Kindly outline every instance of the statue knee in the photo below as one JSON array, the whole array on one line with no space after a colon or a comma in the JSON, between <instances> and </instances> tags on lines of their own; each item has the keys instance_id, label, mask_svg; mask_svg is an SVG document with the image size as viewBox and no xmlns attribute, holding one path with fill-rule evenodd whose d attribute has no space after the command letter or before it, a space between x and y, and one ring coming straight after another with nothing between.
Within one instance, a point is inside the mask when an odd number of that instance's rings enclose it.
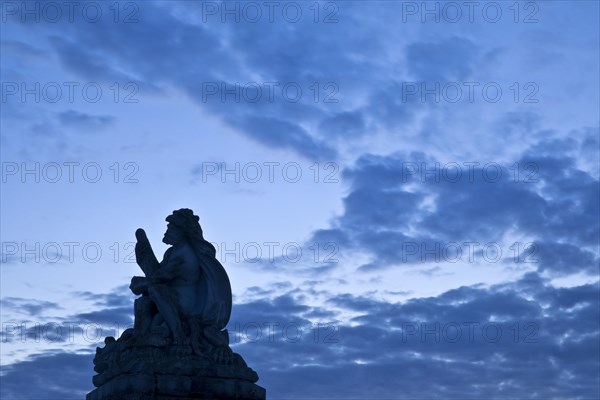
<instances>
[{"instance_id":1,"label":"statue knee","mask_svg":"<svg viewBox=\"0 0 600 400\"><path fill-rule=\"evenodd\" d=\"M153 301L147 296L143 296L138 298L134 301L134 310L137 314L138 311L143 313L152 311Z\"/></svg>"}]
</instances>

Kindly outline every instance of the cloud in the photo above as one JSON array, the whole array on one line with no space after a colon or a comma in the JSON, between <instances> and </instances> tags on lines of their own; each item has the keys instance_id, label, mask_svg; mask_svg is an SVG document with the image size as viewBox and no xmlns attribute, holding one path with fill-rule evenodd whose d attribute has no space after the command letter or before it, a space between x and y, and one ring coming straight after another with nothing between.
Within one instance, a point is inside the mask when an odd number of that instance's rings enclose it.
<instances>
[{"instance_id":1,"label":"cloud","mask_svg":"<svg viewBox=\"0 0 600 400\"><path fill-rule=\"evenodd\" d=\"M564 275L575 274L581 272L586 272L591 275L596 274L600 265L600 259L590 251L582 249L574 245L556 242L536 242L534 248L526 255L529 257L535 257L539 263L539 271L548 271L555 274Z\"/></svg>"},{"instance_id":2,"label":"cloud","mask_svg":"<svg viewBox=\"0 0 600 400\"><path fill-rule=\"evenodd\" d=\"M305 17L298 23L270 23L266 17L257 23L197 23L202 16L197 6L180 2L168 8L150 2L139 9L139 23L116 24L106 17L93 24L69 23L63 20L46 28L47 46L56 55L65 69L81 79L109 84L136 82L142 95L173 88L188 94L198 105L219 117L238 132L271 148L289 150L310 159L337 159L338 153L329 139L351 136L357 138L369 132L371 120L377 120L373 127L410 119L411 104L387 103L385 96L397 97L397 83L389 85L387 65L378 61L389 52L380 24L365 19L361 9L351 4L344 5L344 17L332 24L314 23L309 9L302 6ZM466 39L453 38L447 43L460 55L468 51ZM247 98L248 84L261 86L263 94L258 101ZM289 98L289 86L300 89L298 100ZM273 83L275 101L271 100L267 83ZM236 95L227 94L232 90L242 93L242 100L234 100ZM207 97L207 85L218 90ZM28 21L25 25L34 30L40 27ZM88 118L85 123L99 122ZM426 45L417 43L411 49Z\"/></svg>"},{"instance_id":3,"label":"cloud","mask_svg":"<svg viewBox=\"0 0 600 400\"><path fill-rule=\"evenodd\" d=\"M2 307L6 310L8 309L12 311L33 317L38 316L46 312L51 311L59 310L63 308L58 303L43 300L19 298L15 297L6 297L2 299Z\"/></svg>"},{"instance_id":4,"label":"cloud","mask_svg":"<svg viewBox=\"0 0 600 400\"><path fill-rule=\"evenodd\" d=\"M365 112L372 117L375 126L390 129L395 129L402 128L404 132L407 127L415 118L420 110L424 109L426 104L420 101L419 96L413 95L409 95L412 82L399 82L394 80L390 82L388 81L376 86L374 90L369 95L368 100L368 104L365 108Z\"/></svg>"},{"instance_id":5,"label":"cloud","mask_svg":"<svg viewBox=\"0 0 600 400\"><path fill-rule=\"evenodd\" d=\"M74 292L73 296L85 302L92 302L90 307L92 311L68 313L70 307L49 301L8 297L2 299L4 323L1 333L3 342L13 344L13 348L21 346L20 342L24 344L35 342L52 343L67 343L78 348L101 343L103 334L114 336L133 325L135 295L131 294L127 286L123 285L108 293ZM16 318L6 319L6 315L27 316Z\"/></svg>"},{"instance_id":6,"label":"cloud","mask_svg":"<svg viewBox=\"0 0 600 400\"><path fill-rule=\"evenodd\" d=\"M236 120L232 121L233 125L244 130L260 142L278 148L282 148L294 150L303 155L311 159L328 160L334 159L336 152L330 147L313 139L306 130L297 124L278 118L253 116L249 115Z\"/></svg>"},{"instance_id":7,"label":"cloud","mask_svg":"<svg viewBox=\"0 0 600 400\"><path fill-rule=\"evenodd\" d=\"M94 302L94 306L109 307L124 307L132 304L133 299L136 297L130 290L128 285L120 285L108 293L97 293L86 291L80 291L72 293L77 297Z\"/></svg>"},{"instance_id":8,"label":"cloud","mask_svg":"<svg viewBox=\"0 0 600 400\"><path fill-rule=\"evenodd\" d=\"M93 389L91 378L93 374L93 354L76 354L60 351L30 355L26 361L8 365L3 365L3 372L0 378L0 397L7 400L45 399L49 400L68 399L80 399Z\"/></svg>"},{"instance_id":9,"label":"cloud","mask_svg":"<svg viewBox=\"0 0 600 400\"><path fill-rule=\"evenodd\" d=\"M94 25L58 24L50 39L50 44L66 68L86 79L109 82L119 81L124 82L135 81L143 93L167 86L176 87L189 94L199 105L212 111L238 131L272 148L287 149L312 159L331 159L337 156L335 151L320 140L311 136L302 125L320 112L315 104L309 86L314 83L309 74L303 78L289 70L289 59L280 55L268 58L265 54L253 59L244 38L240 43L241 30L261 38L255 45L265 40L262 23L259 27L236 27L227 46L223 42L223 30L229 30L227 26L220 24L214 29L208 25L198 25L182 19L175 11L187 7L182 3L169 11L153 3L140 8L140 19L145 23L115 24L104 18ZM233 87L255 81L251 76L265 76L257 85L275 81L278 91L276 102L269 101L265 94L260 102L232 100L229 96L224 103L218 94L206 99L206 85L217 85L220 91L223 86ZM88 117L71 113L60 116L64 123L81 123L97 125L108 121L99 117ZM299 103L282 98L281 89L288 84L298 85L303 93ZM287 47L288 51L305 53L310 48L297 46ZM260 116L255 115L260 107L270 110ZM268 27L285 34L277 24ZM240 56L234 56L233 47ZM152 46L139 45L152 42ZM285 69L280 62L286 62ZM245 74L246 69L253 74Z\"/></svg>"},{"instance_id":10,"label":"cloud","mask_svg":"<svg viewBox=\"0 0 600 400\"><path fill-rule=\"evenodd\" d=\"M459 37L451 37L434 42L425 42L421 41L415 42L407 46L407 63L409 71L420 81L434 81L438 82L453 81L464 81L472 72L473 66L477 59L479 50L475 43L470 40Z\"/></svg>"},{"instance_id":11,"label":"cloud","mask_svg":"<svg viewBox=\"0 0 600 400\"><path fill-rule=\"evenodd\" d=\"M374 260L359 267L363 271L372 271L392 265L424 262L445 257L444 253L446 245L472 242L501 244L508 234L527 235L539 256L538 270L557 275L566 275L581 272L594 275L598 266L597 244L600 239L600 228L591 222L600 219L598 207L600 200L598 179L578 167L569 152L578 147L578 141L567 140L569 146L549 140L539 142L531 148L524 149L516 161L504 164L475 161L471 164L454 162L444 164L422 153L379 155L364 155L357 160L354 167L345 169L342 175L350 185L349 193L343 198L344 212L331 222L332 228L317 230L313 239L330 238L344 242L345 250L366 251L372 254ZM423 252L410 250L414 247L430 249L434 253L431 258L423 257ZM553 156L543 155L550 150ZM511 252L506 246L504 255Z\"/></svg>"},{"instance_id":12,"label":"cloud","mask_svg":"<svg viewBox=\"0 0 600 400\"><path fill-rule=\"evenodd\" d=\"M45 51L25 42L20 40L0 40L0 45L4 54L6 55L10 54L16 56L18 58L38 61L43 58Z\"/></svg>"},{"instance_id":13,"label":"cloud","mask_svg":"<svg viewBox=\"0 0 600 400\"><path fill-rule=\"evenodd\" d=\"M320 129L327 134L324 136L340 136L349 137L361 135L366 133L365 129L366 125L362 113L355 111L348 111L344 112L341 112L321 120Z\"/></svg>"},{"instance_id":14,"label":"cloud","mask_svg":"<svg viewBox=\"0 0 600 400\"><path fill-rule=\"evenodd\" d=\"M596 244L600 241L600 228L588 221L600 219L598 206L600 199L598 180L571 155L588 139L584 136L576 139L548 138L525 148L511 160L501 163L484 160L442 162L422 152L383 155L365 154L358 158L353 166L342 171L342 178L350 186L343 200L343 212L331 220L329 228L315 230L305 246L315 242L332 244L343 251L334 253L337 260L348 261L354 253L371 257L357 267L360 272L371 272L399 265L454 262L477 259L486 263L498 263L499 267L511 269L533 269L555 276L564 276L581 273L592 275L597 272L599 256ZM346 263L327 263L319 267L294 264L293 273L313 276L317 273L328 273ZM284 263L277 260L264 265L265 269L281 268ZM430 268L421 272L428 275L443 273L440 269Z\"/></svg>"},{"instance_id":15,"label":"cloud","mask_svg":"<svg viewBox=\"0 0 600 400\"><path fill-rule=\"evenodd\" d=\"M113 124L116 118L112 116L104 115L96 116L72 110L62 112L58 113L58 119L63 126L84 129L98 129L107 127Z\"/></svg>"},{"instance_id":16,"label":"cloud","mask_svg":"<svg viewBox=\"0 0 600 400\"><path fill-rule=\"evenodd\" d=\"M595 356L599 350L600 328L597 318L599 287L593 284L564 288L551 286L536 273L529 273L516 282L498 284L487 287L481 285L463 286L432 297L414 298L401 302L389 302L366 296L343 293L321 292L324 299L320 306L308 305L314 298L311 292L283 285L276 290L277 294L236 305L228 328L232 346L260 376L259 384L266 387L271 398L367 398L376 397L395 398L399 392L409 398L423 396L423 382L427 382L426 395L430 398L514 398L515 394L534 399L544 399L553 397L594 398L598 396L598 367ZM92 354L74 354L54 351L31 356L25 361L3 367L2 398L67 398L91 390ZM339 318L339 313L349 311L355 315L349 320Z\"/></svg>"},{"instance_id":17,"label":"cloud","mask_svg":"<svg viewBox=\"0 0 600 400\"><path fill-rule=\"evenodd\" d=\"M351 325L339 322L323 324L316 333L314 325L300 325L302 332L290 329L282 335L282 326L294 322L300 324L295 318L301 310L288 304L278 312L261 301L243 304L243 321L255 321L253 325L240 323L241 336L252 340L238 344L236 349L260 375L260 384L265 386L272 397L308 398L325 396L329 398L374 397L395 398L399 392L407 397L450 398L512 398L516 395L541 399L552 397L592 398L598 395L598 367L594 360L598 349L599 327L597 319L592 317L598 307L598 285L587 285L570 288L556 288L548 285L532 272L519 281L489 287L473 286L454 289L435 297L411 299L401 303L392 303L349 294L332 295L321 309L346 309L358 313ZM266 322L270 321L273 335L269 337ZM257 338L257 325L262 327L261 336ZM265 308L276 312L262 315Z\"/></svg>"},{"instance_id":18,"label":"cloud","mask_svg":"<svg viewBox=\"0 0 600 400\"><path fill-rule=\"evenodd\" d=\"M133 325L133 303L127 307L111 308L82 313L75 314L69 317L68 320L81 322L82 323L92 323L109 327L119 326L120 327L127 327Z\"/></svg>"},{"instance_id":19,"label":"cloud","mask_svg":"<svg viewBox=\"0 0 600 400\"><path fill-rule=\"evenodd\" d=\"M519 138L530 135L538 131L541 125L541 116L535 113L527 111L514 111L503 114L498 118L497 125L498 134L506 135L515 138Z\"/></svg>"}]
</instances>

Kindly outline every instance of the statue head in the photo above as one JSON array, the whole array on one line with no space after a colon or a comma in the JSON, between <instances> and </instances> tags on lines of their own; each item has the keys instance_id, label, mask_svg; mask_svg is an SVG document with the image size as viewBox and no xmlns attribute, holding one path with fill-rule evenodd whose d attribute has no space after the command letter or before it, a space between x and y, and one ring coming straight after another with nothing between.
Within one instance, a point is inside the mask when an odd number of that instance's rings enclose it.
<instances>
[{"instance_id":1,"label":"statue head","mask_svg":"<svg viewBox=\"0 0 600 400\"><path fill-rule=\"evenodd\" d=\"M199 217L193 214L192 210L184 208L176 210L166 218L167 223L167 230L164 235L163 242L172 245L177 244L183 240L187 240L191 242L204 241L202 230L199 223Z\"/></svg>"}]
</instances>

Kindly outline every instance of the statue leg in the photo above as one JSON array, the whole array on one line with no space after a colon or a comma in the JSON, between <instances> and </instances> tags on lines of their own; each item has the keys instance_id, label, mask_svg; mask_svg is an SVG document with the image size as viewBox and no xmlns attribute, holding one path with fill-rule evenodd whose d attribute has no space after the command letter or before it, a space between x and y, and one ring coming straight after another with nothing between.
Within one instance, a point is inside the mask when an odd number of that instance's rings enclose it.
<instances>
[{"instance_id":1,"label":"statue leg","mask_svg":"<svg viewBox=\"0 0 600 400\"><path fill-rule=\"evenodd\" d=\"M148 332L153 319L153 316L156 312L156 310L151 299L147 296L142 296L135 300L134 305L134 312L135 318L134 325L134 329L139 336L141 337L145 336Z\"/></svg>"},{"instance_id":2,"label":"statue leg","mask_svg":"<svg viewBox=\"0 0 600 400\"><path fill-rule=\"evenodd\" d=\"M204 333L205 337L209 340L211 344L217 347L229 346L229 338L227 330L221 331L215 326L211 326L204 327Z\"/></svg>"},{"instance_id":3,"label":"statue leg","mask_svg":"<svg viewBox=\"0 0 600 400\"><path fill-rule=\"evenodd\" d=\"M185 337L178 307L176 293L165 285L156 284L149 287L148 292L151 298L154 302L159 312L165 320L171 330L176 341L182 341Z\"/></svg>"}]
</instances>

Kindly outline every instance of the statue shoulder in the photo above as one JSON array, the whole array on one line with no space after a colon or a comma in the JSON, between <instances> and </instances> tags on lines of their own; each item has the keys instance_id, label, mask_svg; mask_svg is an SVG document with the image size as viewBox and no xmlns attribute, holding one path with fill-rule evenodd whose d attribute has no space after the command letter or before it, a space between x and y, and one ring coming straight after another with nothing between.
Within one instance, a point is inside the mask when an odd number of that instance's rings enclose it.
<instances>
[{"instance_id":1,"label":"statue shoulder","mask_svg":"<svg viewBox=\"0 0 600 400\"><path fill-rule=\"evenodd\" d=\"M173 247L169 247L165 252L163 258L163 259L167 259L172 256L173 250L174 249Z\"/></svg>"}]
</instances>

